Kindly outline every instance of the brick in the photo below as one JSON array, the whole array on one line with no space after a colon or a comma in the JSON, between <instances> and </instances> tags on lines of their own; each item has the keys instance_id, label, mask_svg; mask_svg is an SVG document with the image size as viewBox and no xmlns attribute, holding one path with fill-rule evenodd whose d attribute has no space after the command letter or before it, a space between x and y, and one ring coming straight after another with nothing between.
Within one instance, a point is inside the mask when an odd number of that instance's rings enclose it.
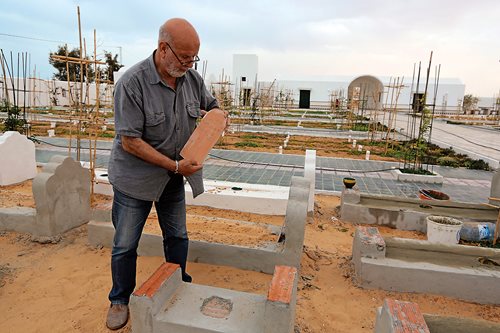
<instances>
[{"instance_id":1,"label":"brick","mask_svg":"<svg viewBox=\"0 0 500 333\"><path fill-rule=\"evenodd\" d=\"M143 283L141 287L132 294L139 297L146 296L150 298L153 297L163 283L165 281L169 279L173 274L176 270L180 268L179 264L174 264L165 262L154 272L148 280Z\"/></svg>"},{"instance_id":2,"label":"brick","mask_svg":"<svg viewBox=\"0 0 500 333\"><path fill-rule=\"evenodd\" d=\"M294 280L298 270L294 267L286 266L276 266L268 293L267 300L274 302L279 302L287 304L291 303L291 299L293 292Z\"/></svg>"},{"instance_id":3,"label":"brick","mask_svg":"<svg viewBox=\"0 0 500 333\"><path fill-rule=\"evenodd\" d=\"M384 304L384 310L388 312L392 326L391 332L398 333L430 333L424 318L419 308L418 304L411 302L407 302L390 299L385 299Z\"/></svg>"}]
</instances>

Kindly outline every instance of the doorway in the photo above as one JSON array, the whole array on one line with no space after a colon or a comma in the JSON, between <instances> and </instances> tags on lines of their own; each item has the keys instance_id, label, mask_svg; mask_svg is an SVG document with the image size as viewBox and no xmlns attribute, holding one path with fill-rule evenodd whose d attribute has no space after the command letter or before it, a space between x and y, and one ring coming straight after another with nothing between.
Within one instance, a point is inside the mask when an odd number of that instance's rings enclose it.
<instances>
[{"instance_id":1,"label":"doorway","mask_svg":"<svg viewBox=\"0 0 500 333\"><path fill-rule=\"evenodd\" d=\"M300 90L299 97L299 108L304 109L309 109L310 107L310 90Z\"/></svg>"}]
</instances>

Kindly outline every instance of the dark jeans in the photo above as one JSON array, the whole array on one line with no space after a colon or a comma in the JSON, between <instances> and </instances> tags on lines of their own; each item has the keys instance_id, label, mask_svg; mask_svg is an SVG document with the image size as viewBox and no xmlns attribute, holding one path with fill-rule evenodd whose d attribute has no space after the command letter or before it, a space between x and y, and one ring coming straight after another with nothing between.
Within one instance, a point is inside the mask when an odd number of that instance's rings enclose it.
<instances>
[{"instance_id":1,"label":"dark jeans","mask_svg":"<svg viewBox=\"0 0 500 333\"><path fill-rule=\"evenodd\" d=\"M115 304L127 304L136 284L136 273L137 249L144 225L151 210L153 202L135 199L122 193L114 188L114 197L112 209L112 220L115 230L111 260L111 266L113 286L109 294L109 300ZM186 227L186 213L184 184L182 175L173 175L158 201L154 202L163 238L164 253L166 261L181 265L183 281L190 282L191 278L185 271L189 244Z\"/></svg>"}]
</instances>

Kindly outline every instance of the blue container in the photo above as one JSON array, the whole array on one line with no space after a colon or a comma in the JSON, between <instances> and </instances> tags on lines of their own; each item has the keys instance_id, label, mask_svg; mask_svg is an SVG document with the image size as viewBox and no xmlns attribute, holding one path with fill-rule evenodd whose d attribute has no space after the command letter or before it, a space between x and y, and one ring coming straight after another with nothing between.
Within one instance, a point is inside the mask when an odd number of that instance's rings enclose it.
<instances>
[{"instance_id":1,"label":"blue container","mask_svg":"<svg viewBox=\"0 0 500 333\"><path fill-rule=\"evenodd\" d=\"M464 222L464 223L460 232L460 237L462 240L474 242L483 241L492 241L493 239L495 228L495 224L488 222Z\"/></svg>"}]
</instances>

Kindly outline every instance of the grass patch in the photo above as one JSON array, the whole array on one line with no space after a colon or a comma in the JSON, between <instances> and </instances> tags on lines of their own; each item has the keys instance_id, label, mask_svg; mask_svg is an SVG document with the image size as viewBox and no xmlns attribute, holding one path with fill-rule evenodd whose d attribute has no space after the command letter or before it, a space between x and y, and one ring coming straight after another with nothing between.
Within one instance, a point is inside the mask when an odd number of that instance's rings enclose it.
<instances>
[{"instance_id":1,"label":"grass patch","mask_svg":"<svg viewBox=\"0 0 500 333\"><path fill-rule=\"evenodd\" d=\"M255 147L253 148L263 147L263 145L261 144L249 141L242 141L244 142L239 142L235 143L235 146L238 147Z\"/></svg>"}]
</instances>

